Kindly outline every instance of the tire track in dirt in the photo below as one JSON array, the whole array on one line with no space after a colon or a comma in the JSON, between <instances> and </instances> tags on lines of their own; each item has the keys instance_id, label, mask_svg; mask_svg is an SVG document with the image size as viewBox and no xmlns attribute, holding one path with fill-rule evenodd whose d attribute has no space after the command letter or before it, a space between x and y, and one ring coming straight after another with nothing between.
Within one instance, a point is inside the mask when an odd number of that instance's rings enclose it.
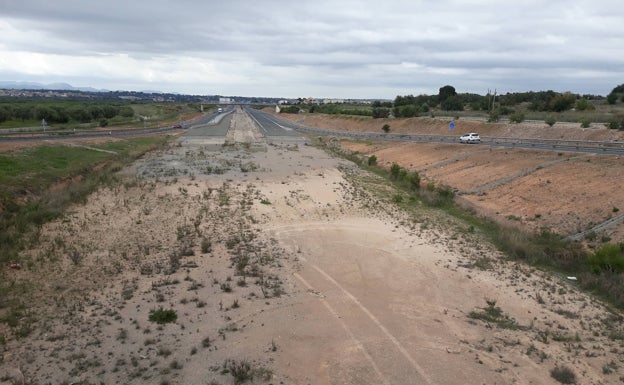
<instances>
[{"instance_id":1,"label":"tire track in dirt","mask_svg":"<svg viewBox=\"0 0 624 385\"><path fill-rule=\"evenodd\" d=\"M321 302L331 315L337 320L348 335L356 344L358 348L362 351L362 353L371 365L371 366L378 376L381 382L385 384L389 385L390 383L381 371L375 361L371 356L365 347L361 340L358 339L348 325L343 321L341 317L338 313L329 303L326 299L319 297ZM317 291L299 274L294 272L294 276L301 282L312 292Z\"/></svg>"},{"instance_id":2,"label":"tire track in dirt","mask_svg":"<svg viewBox=\"0 0 624 385\"><path fill-rule=\"evenodd\" d=\"M362 313L368 318L387 340L391 342L393 346L400 354L409 363L416 373L411 373L407 377L411 379L414 383L424 383L433 385L434 383L422 367L410 354L400 342L380 321L377 317L352 294L347 290L329 274L314 264L309 264L309 266L317 272L328 282L334 286ZM417 374L422 381L413 381L415 376L412 374ZM303 257L302 262L307 262ZM338 316L345 318L348 316ZM396 363L396 359L392 361ZM337 316L337 314L332 315Z\"/></svg>"},{"instance_id":3,"label":"tire track in dirt","mask_svg":"<svg viewBox=\"0 0 624 385\"><path fill-rule=\"evenodd\" d=\"M312 269L305 279L302 274L295 275L307 288L316 292L331 292L338 295L326 296L321 300L329 312L343 327L347 333L357 344L380 377L390 383L436 384L427 374L424 368L418 363L401 343L390 331L357 297L350 292L323 269L301 257L300 260ZM405 363L409 364L410 371Z\"/></svg>"}]
</instances>

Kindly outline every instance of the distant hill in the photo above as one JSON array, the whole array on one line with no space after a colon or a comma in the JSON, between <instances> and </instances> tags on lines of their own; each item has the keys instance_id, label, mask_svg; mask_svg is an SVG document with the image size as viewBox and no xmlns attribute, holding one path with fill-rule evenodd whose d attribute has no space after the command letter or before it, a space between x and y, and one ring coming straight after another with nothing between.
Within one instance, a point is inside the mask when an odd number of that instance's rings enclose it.
<instances>
[{"instance_id":1,"label":"distant hill","mask_svg":"<svg viewBox=\"0 0 624 385\"><path fill-rule=\"evenodd\" d=\"M65 83L55 83L45 84L33 82L5 81L0 81L0 89L11 89L34 90L68 90L73 91L96 92L108 92L108 90L98 89L90 87L75 87L69 84Z\"/></svg>"}]
</instances>

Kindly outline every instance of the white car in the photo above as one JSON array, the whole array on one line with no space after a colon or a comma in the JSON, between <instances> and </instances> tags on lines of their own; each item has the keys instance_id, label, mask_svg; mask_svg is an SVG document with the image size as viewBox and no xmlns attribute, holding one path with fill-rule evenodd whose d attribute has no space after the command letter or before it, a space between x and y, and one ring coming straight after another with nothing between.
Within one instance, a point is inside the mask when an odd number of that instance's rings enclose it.
<instances>
[{"instance_id":1,"label":"white car","mask_svg":"<svg viewBox=\"0 0 624 385\"><path fill-rule=\"evenodd\" d=\"M469 133L460 137L459 140L462 143L479 143L480 141L480 137L478 133Z\"/></svg>"}]
</instances>

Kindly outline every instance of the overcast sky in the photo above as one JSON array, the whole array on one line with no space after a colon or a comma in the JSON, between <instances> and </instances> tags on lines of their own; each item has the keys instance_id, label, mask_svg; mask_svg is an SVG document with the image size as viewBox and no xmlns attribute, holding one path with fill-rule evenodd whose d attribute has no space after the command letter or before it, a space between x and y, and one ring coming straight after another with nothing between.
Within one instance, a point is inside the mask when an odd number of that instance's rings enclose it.
<instances>
[{"instance_id":1,"label":"overcast sky","mask_svg":"<svg viewBox=\"0 0 624 385\"><path fill-rule=\"evenodd\" d=\"M67 82L74 86L88 86L113 90L151 90L203 95L209 94L278 97L369 98L392 99L397 95L437 94L440 87L450 84L458 91L482 94L497 88L498 93L549 90L605 95L624 81L624 6L617 0L521 0L510 2L501 0L367 1L319 0L315 1L233 0L0 0L0 81Z\"/></svg>"}]
</instances>

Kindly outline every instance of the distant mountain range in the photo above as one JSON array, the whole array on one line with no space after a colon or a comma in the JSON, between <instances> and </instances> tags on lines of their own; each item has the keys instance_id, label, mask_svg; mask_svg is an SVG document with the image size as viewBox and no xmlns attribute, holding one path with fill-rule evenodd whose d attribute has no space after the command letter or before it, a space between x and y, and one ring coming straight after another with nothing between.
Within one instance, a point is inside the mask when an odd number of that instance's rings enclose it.
<instances>
[{"instance_id":1,"label":"distant mountain range","mask_svg":"<svg viewBox=\"0 0 624 385\"><path fill-rule=\"evenodd\" d=\"M34 82L8 81L0 81L0 89L13 89L36 90L65 90L72 91L95 92L108 92L108 90L92 88L93 87L75 87L69 84L65 83L55 83L45 84Z\"/></svg>"}]
</instances>

